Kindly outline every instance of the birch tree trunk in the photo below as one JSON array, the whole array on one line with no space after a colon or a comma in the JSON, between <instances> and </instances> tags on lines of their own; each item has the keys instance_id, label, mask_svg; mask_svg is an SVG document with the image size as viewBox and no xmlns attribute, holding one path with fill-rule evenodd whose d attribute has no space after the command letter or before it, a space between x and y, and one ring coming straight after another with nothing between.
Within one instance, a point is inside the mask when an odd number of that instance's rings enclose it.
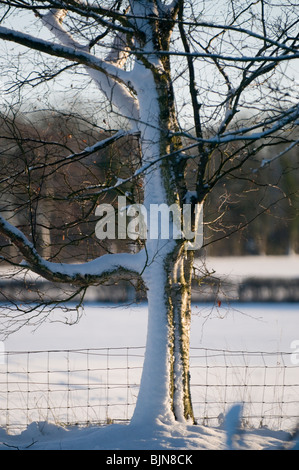
<instances>
[{"instance_id":1,"label":"birch tree trunk","mask_svg":"<svg viewBox=\"0 0 299 470\"><path fill-rule=\"evenodd\" d=\"M168 422L175 420L183 422L187 419L194 420L190 390L189 357L190 324L191 318L190 290L187 279L181 271L183 261L174 249L152 264L144 277L148 291L148 322L146 352L139 394L137 403L132 421L134 423L146 423L157 420ZM179 270L179 277L176 275Z\"/></svg>"},{"instance_id":2,"label":"birch tree trunk","mask_svg":"<svg viewBox=\"0 0 299 470\"><path fill-rule=\"evenodd\" d=\"M133 422L146 422L157 419L176 420L194 419L190 391L189 354L191 310L191 279L193 252L186 250L186 241L173 239L172 223L170 219L169 224L169 240L163 240L160 225L158 239L151 239L151 225L148 223L148 235L146 245L148 260L143 276L148 294L148 326L146 352L141 384ZM141 127L143 162L154 161L167 153L180 148L180 142L169 139L167 130L175 131L177 126L175 118L172 88L169 67L160 76L140 63L137 75L140 79L140 84L146 83L146 89L136 83L140 107L140 121L146 124ZM145 206L149 214L152 205L168 205L177 204L181 211L186 189L181 184L183 178L176 178L176 173L184 170L178 161L174 167L164 160L155 166L154 170L145 176Z\"/></svg>"}]
</instances>

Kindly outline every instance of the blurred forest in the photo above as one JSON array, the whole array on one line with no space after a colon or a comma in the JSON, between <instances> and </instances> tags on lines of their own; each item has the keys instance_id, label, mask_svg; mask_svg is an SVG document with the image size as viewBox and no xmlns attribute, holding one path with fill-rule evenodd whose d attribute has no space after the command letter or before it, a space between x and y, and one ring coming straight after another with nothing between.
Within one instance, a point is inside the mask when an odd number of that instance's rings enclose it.
<instances>
[{"instance_id":1,"label":"blurred forest","mask_svg":"<svg viewBox=\"0 0 299 470\"><path fill-rule=\"evenodd\" d=\"M46 259L57 261L88 261L104 253L120 251L136 250L140 241L124 240L100 240L95 237L95 226L98 219L95 215L95 208L102 202L116 203L118 195L126 195L129 204L142 201L142 179L135 178L116 189L105 191L115 184L117 178L127 178L140 166L140 152L137 136L124 137L105 149L86 155L83 149L111 136L114 132L106 132L76 116L61 113L39 112L33 121L23 116L0 116L0 169L1 173L0 212L11 222L24 231L31 241ZM240 169L228 174L209 192L204 208L204 253L209 256L246 255L281 255L299 253L299 166L298 151L295 147L278 158L272 158L284 150L283 143L277 144L273 136L273 147L260 145L252 157ZM15 248L2 237L0 241L1 259L12 264L20 262ZM222 151L237 158L240 143L229 143ZM192 190L195 160L190 159L188 169L189 190ZM213 160L217 168L217 153ZM99 197L99 188L103 191Z\"/></svg>"}]
</instances>

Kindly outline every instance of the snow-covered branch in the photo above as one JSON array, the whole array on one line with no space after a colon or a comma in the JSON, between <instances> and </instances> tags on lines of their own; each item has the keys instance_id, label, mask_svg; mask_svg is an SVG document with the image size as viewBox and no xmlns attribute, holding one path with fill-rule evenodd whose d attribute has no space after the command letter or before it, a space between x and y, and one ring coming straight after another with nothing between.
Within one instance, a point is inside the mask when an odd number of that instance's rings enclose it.
<instances>
[{"instance_id":1,"label":"snow-covered branch","mask_svg":"<svg viewBox=\"0 0 299 470\"><path fill-rule=\"evenodd\" d=\"M67 46L73 47L79 50L83 50L88 51L88 47L80 44L78 41L75 41L71 34L70 34L63 28L62 23L67 14L67 10L60 10L50 10L47 14L43 15L39 15L43 23L54 35L60 42Z\"/></svg>"},{"instance_id":2,"label":"snow-covered branch","mask_svg":"<svg viewBox=\"0 0 299 470\"><path fill-rule=\"evenodd\" d=\"M24 33L0 26L0 39L4 39L47 54L76 62L101 72L108 76L112 77L114 80L122 82L129 86L131 82L129 73L113 65L113 64L100 59L87 52L81 48L81 50L73 46L67 46L53 43L50 41L40 39Z\"/></svg>"},{"instance_id":3,"label":"snow-covered branch","mask_svg":"<svg viewBox=\"0 0 299 470\"><path fill-rule=\"evenodd\" d=\"M154 52L158 56L165 56L187 57L198 58L213 59L217 59L229 62L239 62L243 63L254 62L274 62L276 63L290 60L299 59L299 52L294 52L291 54L272 55L242 56L238 56L228 55L217 53L209 53L193 52L187 53L183 51L172 51L163 50ZM152 52L142 51L143 56L154 54ZM140 51L138 52L131 51L131 54L140 54Z\"/></svg>"},{"instance_id":4,"label":"snow-covered branch","mask_svg":"<svg viewBox=\"0 0 299 470\"><path fill-rule=\"evenodd\" d=\"M83 45L74 39L73 37L62 25L63 21L67 15L67 10L58 9L54 10L50 10L46 15L38 15L43 23L63 45L74 47L79 50L84 50L89 51L90 45L90 41L85 45ZM129 50L126 35L119 32L115 34L115 38L111 47L111 50L106 57L106 61L122 69L127 59Z\"/></svg>"},{"instance_id":5,"label":"snow-covered branch","mask_svg":"<svg viewBox=\"0 0 299 470\"><path fill-rule=\"evenodd\" d=\"M142 273L146 264L146 256L145 249L136 254L122 253L104 255L89 262L78 264L55 263L47 261L40 256L32 244L24 234L24 233L0 216L0 233L11 240L11 241L18 249L24 258L22 266L30 269L34 272L48 280L55 282L66 283L79 286L86 286L94 284L102 284L109 280L130 279L137 277Z\"/></svg>"},{"instance_id":6,"label":"snow-covered branch","mask_svg":"<svg viewBox=\"0 0 299 470\"><path fill-rule=\"evenodd\" d=\"M131 135L135 135L134 133L129 131L120 130L112 136L97 142L93 145L87 147L83 150L81 152L73 153L55 160L44 163L37 164L30 167L27 170L31 172L47 168L54 166L53 172L57 171L61 167L75 161L79 161L103 149L117 141L122 138ZM40 144L49 145L53 145L65 148L65 146L56 142L51 142L34 139L26 139L26 138L21 140L24 142L35 142ZM17 177L23 173L23 169L10 175L0 179L0 184L13 180ZM15 140L15 139L9 136L9 140ZM8 137L3 137L1 138L5 139Z\"/></svg>"},{"instance_id":7,"label":"snow-covered branch","mask_svg":"<svg viewBox=\"0 0 299 470\"><path fill-rule=\"evenodd\" d=\"M128 57L129 51L125 43L125 38L123 34L117 33L109 53L106 58L105 63L110 64L116 69L116 74L107 73L107 70L90 68L88 65L86 69L91 77L110 102L112 102L131 123L134 128L139 116L139 110L137 101L127 87L132 87L131 82L127 76L129 72L124 72L122 68L125 64ZM65 29L61 23L67 14L67 10L51 10L46 15L40 16L43 23L62 44L72 47L79 51L89 51L90 43L84 46L74 40L72 36ZM121 83L119 79L122 75Z\"/></svg>"},{"instance_id":8,"label":"snow-covered branch","mask_svg":"<svg viewBox=\"0 0 299 470\"><path fill-rule=\"evenodd\" d=\"M217 145L240 141L254 141L272 136L276 132L293 123L298 125L299 111L299 103L291 108L272 118L270 118L257 124L248 127L238 128L222 134L217 132L212 138L198 138L191 134L184 132L174 133L173 136L179 135L194 141L210 145ZM195 143L187 148L189 150L198 144ZM258 132L253 132L256 130L262 128L262 130Z\"/></svg>"},{"instance_id":9,"label":"snow-covered branch","mask_svg":"<svg viewBox=\"0 0 299 470\"><path fill-rule=\"evenodd\" d=\"M266 167L283 156L299 144L299 140L297 140L293 142L286 148L273 157L269 159L263 159L261 163L260 168L264 168ZM255 173L258 170L254 170Z\"/></svg>"},{"instance_id":10,"label":"snow-covered branch","mask_svg":"<svg viewBox=\"0 0 299 470\"><path fill-rule=\"evenodd\" d=\"M231 131L221 135L217 135L210 139L206 140L206 142L211 143L225 143L233 141L254 141L265 138L271 135L280 130L285 126L291 123L296 122L299 117L299 105L297 105L275 117L271 119L266 122L261 122L259 125L239 129ZM261 128L262 126L263 130L259 132L252 132L254 129ZM271 124L271 127L267 127Z\"/></svg>"}]
</instances>

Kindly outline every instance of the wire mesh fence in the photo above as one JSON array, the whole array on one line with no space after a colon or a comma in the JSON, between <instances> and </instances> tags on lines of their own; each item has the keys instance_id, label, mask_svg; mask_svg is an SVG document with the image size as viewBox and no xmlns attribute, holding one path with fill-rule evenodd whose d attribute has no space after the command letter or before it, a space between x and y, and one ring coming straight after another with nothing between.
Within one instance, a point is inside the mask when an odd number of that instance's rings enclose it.
<instances>
[{"instance_id":1,"label":"wire mesh fence","mask_svg":"<svg viewBox=\"0 0 299 470\"><path fill-rule=\"evenodd\" d=\"M288 430L294 429L298 425L299 417L299 370L298 365L292 363L292 354L287 352L233 351L210 349L193 349L191 357L192 396L195 414L203 424L216 425L222 424L226 413L233 404L240 402L243 406L243 426L265 427Z\"/></svg>"},{"instance_id":2,"label":"wire mesh fence","mask_svg":"<svg viewBox=\"0 0 299 470\"><path fill-rule=\"evenodd\" d=\"M144 347L128 347L126 348L111 348L13 352L5 352L0 369L0 426L12 433L19 432L33 421L46 421L58 424L73 425L107 424L113 422L128 422L133 413L138 393L144 357ZM195 415L198 423L212 426L222 424L226 412L233 403L243 403L243 424L247 426L266 426L272 429L292 430L299 422L299 366L292 363L290 352L262 352L234 351L200 348L192 348L190 355L191 387Z\"/></svg>"}]
</instances>

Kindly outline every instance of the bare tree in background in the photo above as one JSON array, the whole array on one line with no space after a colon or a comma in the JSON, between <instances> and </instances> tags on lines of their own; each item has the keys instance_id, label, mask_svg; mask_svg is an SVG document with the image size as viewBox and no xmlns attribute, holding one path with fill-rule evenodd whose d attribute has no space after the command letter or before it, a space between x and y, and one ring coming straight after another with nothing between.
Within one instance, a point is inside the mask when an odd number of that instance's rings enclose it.
<instances>
[{"instance_id":1,"label":"bare tree in background","mask_svg":"<svg viewBox=\"0 0 299 470\"><path fill-rule=\"evenodd\" d=\"M4 122L14 125L18 154L15 160L9 148L9 135L0 135L5 144L5 172L2 177L4 206L0 220L0 232L17 250L21 257L17 265L53 282L74 286L82 293L90 286L123 280L143 281L147 291L149 321L146 352L140 391L133 419L135 423L159 419L184 421L193 418L189 379L189 347L191 312L191 285L195 252L187 237L174 238L171 229L167 240L159 230L158 237L147 237L134 252L111 253L74 263L59 260L59 253L75 241L64 233L81 225L95 210L104 195L130 193L132 203L136 196L125 187L130 184L134 192L142 180L139 196L148 214L152 204L176 207L181 215L185 204L191 204L193 212L193 233L199 232L197 215L202 205L224 179L247 178L252 184L267 185L269 181L263 181L263 171L298 145L298 86L293 76L299 59L296 7L288 0L278 7L264 0L240 2L233 0L210 4L183 0L77 1L14 1L1 1L0 37L9 53L9 45L22 46L21 51L16 50L18 61L2 61L4 90L22 96L28 88L47 85L48 93L53 94L51 78L67 76L63 84L66 94L80 83L83 90L92 79L95 102L98 93L110 107L109 116L118 116L122 127L113 132L106 127L106 136L96 125L90 135L94 142L84 146L85 137L78 130L74 141L55 138L56 128L52 134L27 135L19 130L13 115L20 103L11 102ZM100 175L92 156L115 143L121 144L124 139L133 143L134 153L124 175L119 175L119 165ZM81 217L70 217L63 228L66 203ZM87 243L90 233L82 233L82 225L76 237L76 243ZM56 212L55 222L45 214L50 201ZM271 148L271 158L260 159L259 152L267 147ZM17 221L17 213L32 220L29 232L24 221ZM32 62L29 71L22 69L22 55ZM61 239L50 240L54 225Z\"/></svg>"}]
</instances>

